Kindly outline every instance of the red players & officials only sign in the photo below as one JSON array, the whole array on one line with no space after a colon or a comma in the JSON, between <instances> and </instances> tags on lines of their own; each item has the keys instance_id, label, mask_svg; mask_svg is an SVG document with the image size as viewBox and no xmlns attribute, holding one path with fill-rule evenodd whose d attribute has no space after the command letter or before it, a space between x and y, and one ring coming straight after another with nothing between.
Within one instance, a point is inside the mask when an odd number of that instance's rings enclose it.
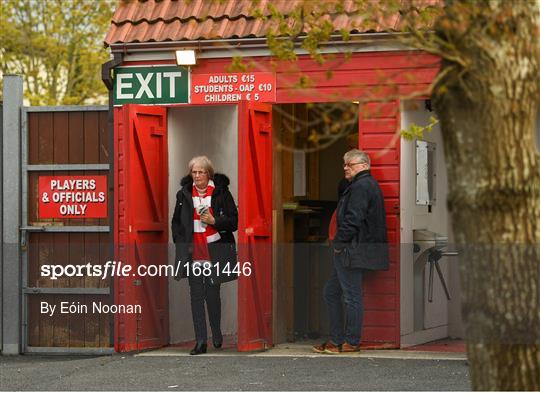
<instances>
[{"instance_id":1,"label":"red players & officials only sign","mask_svg":"<svg viewBox=\"0 0 540 393\"><path fill-rule=\"evenodd\" d=\"M107 217L107 176L40 176L38 183L39 207L38 214L39 218L103 218Z\"/></svg>"}]
</instances>

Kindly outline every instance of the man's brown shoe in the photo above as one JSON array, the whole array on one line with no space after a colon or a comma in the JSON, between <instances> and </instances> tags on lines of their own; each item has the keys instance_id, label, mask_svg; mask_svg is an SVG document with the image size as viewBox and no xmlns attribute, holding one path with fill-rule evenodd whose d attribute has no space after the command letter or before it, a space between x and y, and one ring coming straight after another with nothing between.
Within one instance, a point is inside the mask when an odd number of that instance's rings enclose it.
<instances>
[{"instance_id":1,"label":"man's brown shoe","mask_svg":"<svg viewBox=\"0 0 540 393\"><path fill-rule=\"evenodd\" d=\"M360 350L360 345L354 346L349 344L349 343L346 342L342 345L341 352L351 353L352 352L359 352Z\"/></svg>"},{"instance_id":2,"label":"man's brown shoe","mask_svg":"<svg viewBox=\"0 0 540 393\"><path fill-rule=\"evenodd\" d=\"M313 346L312 349L313 352L318 353L324 353L324 351L328 342L323 342L322 344Z\"/></svg>"},{"instance_id":3,"label":"man's brown shoe","mask_svg":"<svg viewBox=\"0 0 540 393\"><path fill-rule=\"evenodd\" d=\"M337 352L339 352L339 347L334 344L330 341L328 341L318 345L316 345L312 347L313 352L318 353L328 353L327 350L329 350L329 349L333 351L337 348Z\"/></svg>"},{"instance_id":4,"label":"man's brown shoe","mask_svg":"<svg viewBox=\"0 0 540 393\"><path fill-rule=\"evenodd\" d=\"M342 345L335 345L330 341L328 342L327 343L324 352L324 353L333 354L339 354L341 351Z\"/></svg>"}]
</instances>

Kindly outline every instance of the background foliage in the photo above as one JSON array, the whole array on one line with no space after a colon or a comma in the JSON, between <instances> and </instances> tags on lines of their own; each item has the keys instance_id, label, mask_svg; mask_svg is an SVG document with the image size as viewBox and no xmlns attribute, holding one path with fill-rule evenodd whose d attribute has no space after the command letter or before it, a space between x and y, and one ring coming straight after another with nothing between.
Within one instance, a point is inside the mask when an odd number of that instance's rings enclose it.
<instances>
[{"instance_id":1,"label":"background foliage","mask_svg":"<svg viewBox=\"0 0 540 393\"><path fill-rule=\"evenodd\" d=\"M109 0L1 0L0 4L0 40L2 44L0 51L0 59L2 74L15 73L23 75L25 99L32 105L73 105L105 103L107 99L107 91L101 80L101 64L108 60L108 53L102 42L109 26L116 2Z\"/></svg>"}]
</instances>

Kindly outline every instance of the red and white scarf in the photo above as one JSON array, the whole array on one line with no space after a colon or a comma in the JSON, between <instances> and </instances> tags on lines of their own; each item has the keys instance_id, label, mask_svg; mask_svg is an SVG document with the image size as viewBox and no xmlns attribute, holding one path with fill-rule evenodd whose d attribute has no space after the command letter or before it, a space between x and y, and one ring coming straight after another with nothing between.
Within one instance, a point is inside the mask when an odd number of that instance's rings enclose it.
<instances>
[{"instance_id":1,"label":"red and white scarf","mask_svg":"<svg viewBox=\"0 0 540 393\"><path fill-rule=\"evenodd\" d=\"M211 204L212 195L215 188L214 182L209 180L205 195L201 196L194 183L193 185L192 196L194 211L194 222L193 245L193 255L192 257L193 261L211 261L207 245L221 239L220 235L213 226L203 223L200 219L200 217L197 211L198 206L204 205L209 207L209 212L214 216Z\"/></svg>"}]
</instances>

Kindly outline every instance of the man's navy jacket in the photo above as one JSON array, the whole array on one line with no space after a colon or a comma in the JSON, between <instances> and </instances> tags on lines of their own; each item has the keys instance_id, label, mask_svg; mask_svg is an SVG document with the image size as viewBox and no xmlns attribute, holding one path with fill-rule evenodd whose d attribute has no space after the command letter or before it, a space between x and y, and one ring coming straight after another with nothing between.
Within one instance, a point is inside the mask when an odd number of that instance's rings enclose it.
<instances>
[{"instance_id":1,"label":"man's navy jacket","mask_svg":"<svg viewBox=\"0 0 540 393\"><path fill-rule=\"evenodd\" d=\"M343 250L335 256L345 267L356 268L362 268L372 270L388 270L389 260L386 220L383 195L378 183L371 175L369 169L359 173L354 177L338 202L337 211L337 232L333 243L336 250Z\"/></svg>"}]
</instances>

